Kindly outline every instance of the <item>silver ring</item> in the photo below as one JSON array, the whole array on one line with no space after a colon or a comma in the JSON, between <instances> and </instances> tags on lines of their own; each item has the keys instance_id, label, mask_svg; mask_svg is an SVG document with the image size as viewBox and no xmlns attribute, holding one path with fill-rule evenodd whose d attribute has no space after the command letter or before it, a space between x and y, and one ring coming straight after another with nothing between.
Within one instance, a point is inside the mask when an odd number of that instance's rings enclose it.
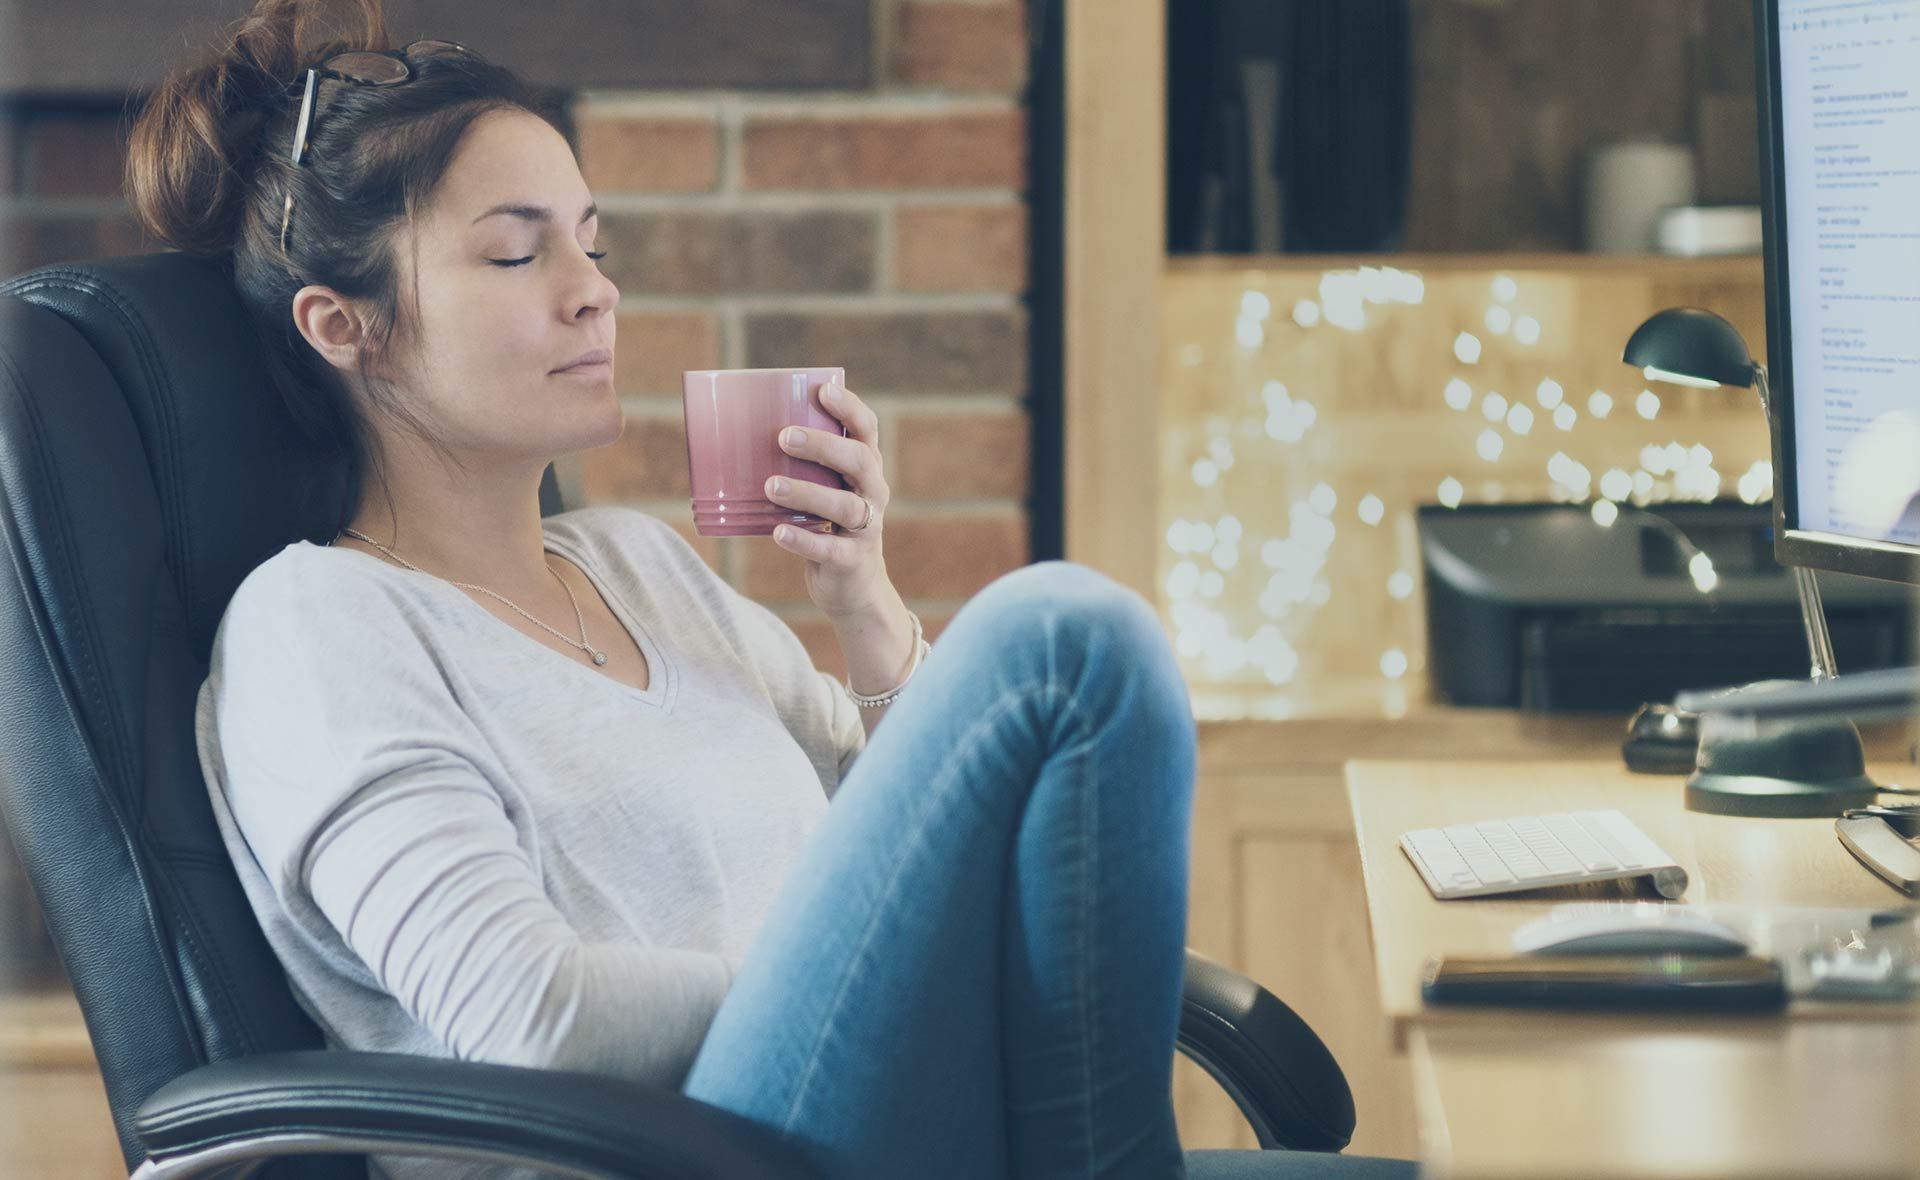
<instances>
[{"instance_id":1,"label":"silver ring","mask_svg":"<svg viewBox=\"0 0 1920 1180\"><path fill-rule=\"evenodd\" d=\"M871 525L875 516L875 509L870 500L862 496L861 498L867 509L865 517L860 525L849 528L842 526L844 532L851 534L863 531Z\"/></svg>"}]
</instances>

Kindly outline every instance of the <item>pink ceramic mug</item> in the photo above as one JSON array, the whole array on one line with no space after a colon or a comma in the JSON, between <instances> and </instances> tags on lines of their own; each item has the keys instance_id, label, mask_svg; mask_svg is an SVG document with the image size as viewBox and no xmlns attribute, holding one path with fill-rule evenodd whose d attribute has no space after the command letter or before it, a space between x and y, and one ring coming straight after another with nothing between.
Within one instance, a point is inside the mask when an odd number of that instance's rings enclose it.
<instances>
[{"instance_id":1,"label":"pink ceramic mug","mask_svg":"<svg viewBox=\"0 0 1920 1180\"><path fill-rule=\"evenodd\" d=\"M770 535L782 522L811 529L827 522L823 518L774 504L766 498L765 481L776 474L844 490L848 485L835 469L790 455L778 443L779 430L793 424L846 436L845 426L820 403L820 389L829 383L844 389L844 369L836 367L714 370L686 371L683 378L683 397L695 532L702 536Z\"/></svg>"}]
</instances>

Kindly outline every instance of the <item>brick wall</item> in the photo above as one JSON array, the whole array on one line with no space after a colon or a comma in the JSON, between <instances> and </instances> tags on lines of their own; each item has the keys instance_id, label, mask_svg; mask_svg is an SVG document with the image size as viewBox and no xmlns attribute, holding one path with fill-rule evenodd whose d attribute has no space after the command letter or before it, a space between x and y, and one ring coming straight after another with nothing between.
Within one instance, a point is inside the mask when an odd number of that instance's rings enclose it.
<instances>
[{"instance_id":1,"label":"brick wall","mask_svg":"<svg viewBox=\"0 0 1920 1180\"><path fill-rule=\"evenodd\" d=\"M692 538L678 377L683 368L839 364L882 417L882 449L895 499L886 527L889 572L933 636L972 592L1029 559L1025 169L1027 41L1023 0L872 0L871 69L841 90L582 90L573 108L584 172L601 208L609 272L621 288L617 382L629 420L620 442L556 464L567 504L628 503L673 522ZM140 238L118 193L127 96L0 107L0 276L49 262L157 249ZM830 628L806 599L799 559L761 538L694 541L721 574L790 622L824 669L845 671Z\"/></svg>"}]
</instances>

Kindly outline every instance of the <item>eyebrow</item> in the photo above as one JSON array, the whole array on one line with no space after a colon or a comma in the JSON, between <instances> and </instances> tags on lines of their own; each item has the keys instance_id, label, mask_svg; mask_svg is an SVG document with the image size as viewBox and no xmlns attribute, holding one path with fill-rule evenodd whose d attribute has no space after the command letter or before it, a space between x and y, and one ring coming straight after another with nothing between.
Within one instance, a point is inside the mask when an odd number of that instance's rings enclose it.
<instances>
[{"instance_id":1,"label":"eyebrow","mask_svg":"<svg viewBox=\"0 0 1920 1180\"><path fill-rule=\"evenodd\" d=\"M492 208L475 219L475 224L490 217L504 214L537 223L548 223L554 220L554 211L548 207L521 203L505 203ZM588 205L580 220L581 225L597 216L597 203Z\"/></svg>"}]
</instances>

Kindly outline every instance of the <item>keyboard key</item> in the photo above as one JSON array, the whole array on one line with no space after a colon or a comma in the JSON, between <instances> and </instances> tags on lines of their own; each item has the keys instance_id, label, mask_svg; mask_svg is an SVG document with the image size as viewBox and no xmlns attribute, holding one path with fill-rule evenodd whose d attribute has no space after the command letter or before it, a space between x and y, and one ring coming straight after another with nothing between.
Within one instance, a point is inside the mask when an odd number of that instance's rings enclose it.
<instances>
[{"instance_id":1,"label":"keyboard key","mask_svg":"<svg viewBox=\"0 0 1920 1180\"><path fill-rule=\"evenodd\" d=\"M1477 825L1478 830L1514 877L1521 880L1533 879L1549 875L1544 865L1510 825L1504 822L1494 821Z\"/></svg>"},{"instance_id":2,"label":"keyboard key","mask_svg":"<svg viewBox=\"0 0 1920 1180\"><path fill-rule=\"evenodd\" d=\"M1584 870L1591 872L1617 871L1620 867L1572 815L1562 814L1542 817L1549 831L1564 843L1571 854L1579 860Z\"/></svg>"},{"instance_id":3,"label":"keyboard key","mask_svg":"<svg viewBox=\"0 0 1920 1180\"><path fill-rule=\"evenodd\" d=\"M1435 880L1445 889L1477 888L1480 882L1446 838L1438 831L1427 830L1408 834L1408 842Z\"/></svg>"},{"instance_id":4,"label":"keyboard key","mask_svg":"<svg viewBox=\"0 0 1920 1180\"><path fill-rule=\"evenodd\" d=\"M1545 825L1537 818L1528 817L1511 821L1514 829L1545 867L1547 872L1554 875L1580 872L1579 862L1566 850L1564 845L1548 831Z\"/></svg>"},{"instance_id":5,"label":"keyboard key","mask_svg":"<svg viewBox=\"0 0 1920 1180\"><path fill-rule=\"evenodd\" d=\"M1481 834L1471 825L1459 825L1442 830L1460 855L1484 884L1512 883L1516 876L1507 869Z\"/></svg>"}]
</instances>

